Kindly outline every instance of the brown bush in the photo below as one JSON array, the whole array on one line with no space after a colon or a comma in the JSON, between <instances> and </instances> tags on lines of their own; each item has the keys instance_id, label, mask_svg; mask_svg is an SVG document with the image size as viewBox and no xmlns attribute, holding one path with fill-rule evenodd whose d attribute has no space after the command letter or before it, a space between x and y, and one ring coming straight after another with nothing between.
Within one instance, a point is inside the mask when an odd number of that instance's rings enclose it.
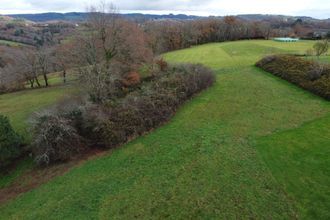
<instances>
[{"instance_id":1,"label":"brown bush","mask_svg":"<svg viewBox=\"0 0 330 220\"><path fill-rule=\"evenodd\" d=\"M133 87L138 85L139 83L140 85L141 79L140 74L136 72L131 72L127 74L122 81L123 85L126 87Z\"/></svg>"},{"instance_id":2,"label":"brown bush","mask_svg":"<svg viewBox=\"0 0 330 220\"><path fill-rule=\"evenodd\" d=\"M264 70L282 78L307 90L328 100L330 100L330 66L325 64L318 63L317 61L310 61L299 57L287 55L274 55L266 57L259 61L256 65Z\"/></svg>"},{"instance_id":3,"label":"brown bush","mask_svg":"<svg viewBox=\"0 0 330 220\"><path fill-rule=\"evenodd\" d=\"M157 60L156 59L156 63L159 67L161 71L166 71L168 67L168 63L162 58Z\"/></svg>"}]
</instances>

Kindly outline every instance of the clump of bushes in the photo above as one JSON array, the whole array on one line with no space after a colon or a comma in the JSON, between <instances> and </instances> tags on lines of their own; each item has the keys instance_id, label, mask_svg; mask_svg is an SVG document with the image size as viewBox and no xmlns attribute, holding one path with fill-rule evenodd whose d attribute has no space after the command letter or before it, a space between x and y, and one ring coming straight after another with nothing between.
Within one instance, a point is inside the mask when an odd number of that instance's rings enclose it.
<instances>
[{"instance_id":1,"label":"clump of bushes","mask_svg":"<svg viewBox=\"0 0 330 220\"><path fill-rule=\"evenodd\" d=\"M22 139L14 130L10 124L8 118L2 115L0 115L0 167L3 167L11 163L13 159L15 159L21 155L22 151Z\"/></svg>"},{"instance_id":2,"label":"clump of bushes","mask_svg":"<svg viewBox=\"0 0 330 220\"><path fill-rule=\"evenodd\" d=\"M307 60L303 58L298 57L289 55L271 55L273 56L268 56L259 61L256 65L264 70L284 79L305 89L330 101L330 66L328 65L319 63L319 62Z\"/></svg>"},{"instance_id":3,"label":"clump of bushes","mask_svg":"<svg viewBox=\"0 0 330 220\"><path fill-rule=\"evenodd\" d=\"M120 99L116 105L109 108L105 106L100 106L94 115L94 118L96 127L90 130L99 132L93 136L104 141L106 147L112 147L124 143L130 139L140 135L156 127L169 120L179 106L195 94L205 89L213 84L215 80L213 72L201 65L182 65L172 67L158 77L149 82L142 84L140 89L130 93L124 98Z\"/></svg>"},{"instance_id":4,"label":"clump of bushes","mask_svg":"<svg viewBox=\"0 0 330 220\"><path fill-rule=\"evenodd\" d=\"M153 78L143 81L138 77L136 72L130 74L123 79L128 81L127 86L135 87L125 95L113 95L109 98L107 93L102 99L112 101L93 102L93 97L89 97L92 102L86 102L78 107L77 105L73 108L59 111L45 116L38 117L34 127L34 134L33 151L39 164L48 164L57 161L61 161L69 159L74 155L88 143L89 146L94 147L112 148L124 143L155 128L168 121L175 112L179 106L194 95L212 85L215 81L215 76L213 72L207 68L201 65L192 65L188 64L168 67L164 69L160 68Z\"/></svg>"}]
</instances>

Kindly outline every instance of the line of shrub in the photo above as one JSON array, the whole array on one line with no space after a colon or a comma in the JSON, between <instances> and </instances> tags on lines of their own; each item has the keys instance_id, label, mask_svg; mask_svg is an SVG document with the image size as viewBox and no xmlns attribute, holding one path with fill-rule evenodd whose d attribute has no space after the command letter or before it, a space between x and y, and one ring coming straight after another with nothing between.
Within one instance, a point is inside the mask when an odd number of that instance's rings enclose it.
<instances>
[{"instance_id":1,"label":"line of shrub","mask_svg":"<svg viewBox=\"0 0 330 220\"><path fill-rule=\"evenodd\" d=\"M322 64L316 61L306 60L306 59L290 55L272 55L264 58L257 62L256 66L261 68L266 71L271 73L276 76L280 77L309 91L330 101L330 65Z\"/></svg>"},{"instance_id":2,"label":"line of shrub","mask_svg":"<svg viewBox=\"0 0 330 220\"><path fill-rule=\"evenodd\" d=\"M141 82L137 87L123 97L121 96L114 100L111 96L111 102L96 103L86 102L81 105L72 104L72 101L67 102L70 107L64 107L65 105L61 103L61 110L57 109L55 113L43 115L37 118L34 128L34 140L32 148L38 164L49 164L58 161L68 160L72 156L87 146L96 147L112 148L120 145L155 128L169 120L175 113L178 107L194 95L207 88L215 82L215 75L211 70L201 65L186 64L160 68L158 73L154 74L152 78Z\"/></svg>"}]
</instances>

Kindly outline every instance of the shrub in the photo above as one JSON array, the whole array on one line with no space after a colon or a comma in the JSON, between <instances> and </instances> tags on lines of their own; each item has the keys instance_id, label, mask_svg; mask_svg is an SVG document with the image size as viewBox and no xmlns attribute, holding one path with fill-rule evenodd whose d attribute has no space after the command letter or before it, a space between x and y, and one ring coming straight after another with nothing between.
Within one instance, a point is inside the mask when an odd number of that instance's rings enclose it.
<instances>
[{"instance_id":1,"label":"shrub","mask_svg":"<svg viewBox=\"0 0 330 220\"><path fill-rule=\"evenodd\" d=\"M85 146L80 135L79 135L77 130L74 126L73 121L68 118L57 116L50 115L44 114L46 115L42 115L36 120L34 128L34 138L32 144L32 150L35 157L35 161L40 165L47 165L54 162L67 160L71 158L82 150Z\"/></svg>"},{"instance_id":2,"label":"shrub","mask_svg":"<svg viewBox=\"0 0 330 220\"><path fill-rule=\"evenodd\" d=\"M22 153L22 149L21 145L22 139L13 129L9 122L8 118L4 116L0 115L0 167L1 167L5 166L11 163L13 159L17 158Z\"/></svg>"},{"instance_id":3,"label":"shrub","mask_svg":"<svg viewBox=\"0 0 330 220\"><path fill-rule=\"evenodd\" d=\"M162 58L161 58L157 60L156 59L156 64L157 64L161 71L166 71L168 67L168 63Z\"/></svg>"},{"instance_id":4,"label":"shrub","mask_svg":"<svg viewBox=\"0 0 330 220\"><path fill-rule=\"evenodd\" d=\"M313 61L307 60L306 59L288 55L274 55L266 57L259 61L256 65L264 70L282 78L305 89L326 99L330 101L330 66Z\"/></svg>"},{"instance_id":5,"label":"shrub","mask_svg":"<svg viewBox=\"0 0 330 220\"><path fill-rule=\"evenodd\" d=\"M92 102L98 103L102 103L107 100L117 98L122 96L126 93L123 90L122 77L118 65L112 64L108 67L103 64L96 65L85 67L80 69L80 79L85 90L88 94Z\"/></svg>"},{"instance_id":6,"label":"shrub","mask_svg":"<svg viewBox=\"0 0 330 220\"><path fill-rule=\"evenodd\" d=\"M329 48L329 43L327 39L326 39L322 41L320 41L315 43L313 47L315 52L316 56L318 56L318 57L326 53L327 53L327 52Z\"/></svg>"},{"instance_id":7,"label":"shrub","mask_svg":"<svg viewBox=\"0 0 330 220\"><path fill-rule=\"evenodd\" d=\"M131 87L135 87L140 84L141 80L141 78L139 74L140 73L135 72L131 72L127 74L122 81L123 86L130 88Z\"/></svg>"}]
</instances>

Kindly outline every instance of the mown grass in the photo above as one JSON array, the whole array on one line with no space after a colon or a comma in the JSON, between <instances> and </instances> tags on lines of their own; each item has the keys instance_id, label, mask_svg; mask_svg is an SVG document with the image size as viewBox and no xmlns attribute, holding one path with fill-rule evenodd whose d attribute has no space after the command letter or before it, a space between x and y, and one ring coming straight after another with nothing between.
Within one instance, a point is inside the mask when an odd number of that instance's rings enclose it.
<instances>
[{"instance_id":1,"label":"mown grass","mask_svg":"<svg viewBox=\"0 0 330 220\"><path fill-rule=\"evenodd\" d=\"M302 52L311 46L313 42L300 42L292 44L267 41L242 41L217 44L210 44L166 54L165 59L174 62L193 62L204 63L217 71L217 82L213 87L199 95L182 107L168 124L100 158L93 160L46 184L0 207L0 219L120 219L147 218L158 219L164 218L179 219L284 219L307 218L311 215L328 218L330 213L326 208L329 201L329 179L327 151L320 146L330 146L330 139L317 137L328 137L330 106L328 102L258 69L253 66L256 61L264 55L274 52ZM304 178L312 180L307 183L290 174L304 173ZM314 132L307 132L314 127L307 127L315 121L321 128ZM303 189L310 187L318 189L300 194ZM315 148L305 142L314 139ZM312 166L299 166L307 160ZM304 146L308 147L308 154L303 150ZM314 202L317 207L308 205ZM295 152L288 152L291 148ZM281 172L285 168L289 169Z\"/></svg>"},{"instance_id":2,"label":"mown grass","mask_svg":"<svg viewBox=\"0 0 330 220\"><path fill-rule=\"evenodd\" d=\"M307 219L329 219L330 195L329 196L330 170L330 134L329 130L330 124L330 116L304 124L299 128L278 133L268 136L260 138L257 142L257 147L268 166L277 180L283 185L285 189L295 200L301 212L301 216L303 216Z\"/></svg>"}]
</instances>

